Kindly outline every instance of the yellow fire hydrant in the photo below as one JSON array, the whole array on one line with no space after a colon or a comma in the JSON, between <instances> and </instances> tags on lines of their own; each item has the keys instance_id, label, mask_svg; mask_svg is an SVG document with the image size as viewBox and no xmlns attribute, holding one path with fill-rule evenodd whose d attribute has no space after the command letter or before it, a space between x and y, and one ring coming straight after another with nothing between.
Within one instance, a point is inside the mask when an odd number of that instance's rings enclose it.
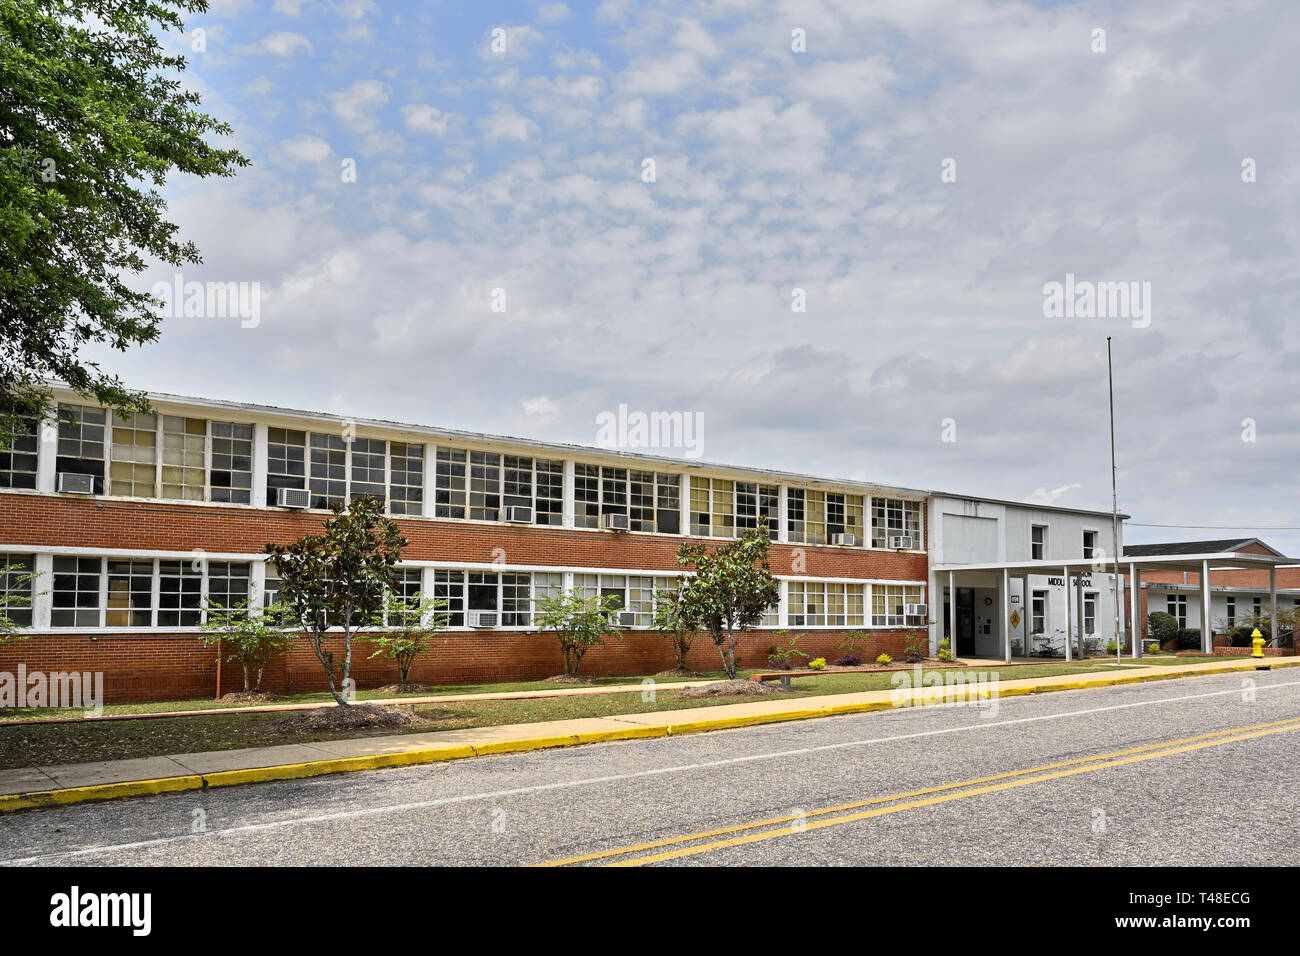
<instances>
[{"instance_id":1,"label":"yellow fire hydrant","mask_svg":"<svg viewBox=\"0 0 1300 956\"><path fill-rule=\"evenodd\" d=\"M1261 632L1257 627L1253 629L1251 637L1253 650L1251 656L1256 659L1263 660L1264 656L1263 649L1265 641ZM1256 670L1271 670L1271 665L1257 665Z\"/></svg>"}]
</instances>

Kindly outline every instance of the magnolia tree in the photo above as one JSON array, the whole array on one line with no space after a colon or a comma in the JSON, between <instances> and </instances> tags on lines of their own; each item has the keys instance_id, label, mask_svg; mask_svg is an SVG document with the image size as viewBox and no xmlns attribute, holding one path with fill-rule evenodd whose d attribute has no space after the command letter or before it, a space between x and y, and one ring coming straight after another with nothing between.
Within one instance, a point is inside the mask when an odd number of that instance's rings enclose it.
<instances>
[{"instance_id":1,"label":"magnolia tree","mask_svg":"<svg viewBox=\"0 0 1300 956\"><path fill-rule=\"evenodd\" d=\"M426 598L421 594L410 600L390 591L385 596L385 628L364 639L377 648L370 658L386 657L394 661L398 671L400 688L404 690L410 685L409 676L416 658L431 651L430 645L435 636L448 626L450 615L444 612L449 602L440 598Z\"/></svg>"},{"instance_id":2,"label":"magnolia tree","mask_svg":"<svg viewBox=\"0 0 1300 956\"><path fill-rule=\"evenodd\" d=\"M207 620L202 626L205 633L202 639L207 646L219 643L222 662L239 663L242 667L244 692L260 693L264 669L273 658L285 652L291 643L293 634L283 629L293 624L292 610L277 603L262 609L260 614L253 612L248 601L242 601L230 607L212 603L207 604Z\"/></svg>"},{"instance_id":3,"label":"magnolia tree","mask_svg":"<svg viewBox=\"0 0 1300 956\"><path fill-rule=\"evenodd\" d=\"M728 678L734 680L737 674L736 648L740 634L757 626L768 609L779 602L779 587L769 568L770 543L765 526L748 530L740 538L709 551L704 545L682 544L677 555L677 564L692 571L680 587L683 602L708 633L720 653Z\"/></svg>"},{"instance_id":4,"label":"magnolia tree","mask_svg":"<svg viewBox=\"0 0 1300 956\"><path fill-rule=\"evenodd\" d=\"M681 582L671 589L660 589L656 594L653 626L671 642L675 657L675 667L679 670L688 670L686 659L695 637L702 627L697 608L683 598Z\"/></svg>"},{"instance_id":5,"label":"magnolia tree","mask_svg":"<svg viewBox=\"0 0 1300 956\"><path fill-rule=\"evenodd\" d=\"M396 565L407 543L396 523L382 513L382 501L370 495L355 499L346 510L336 504L332 516L324 520L323 534L305 536L288 545L267 544L265 550L276 565L281 579L278 600L289 607L295 624L300 627L326 673L330 692L339 706L348 703L340 688L346 688L350 675L353 639L357 630L382 620L386 592L398 589ZM327 647L331 628L338 628L345 652L339 668L340 685L335 684L335 656Z\"/></svg>"},{"instance_id":6,"label":"magnolia tree","mask_svg":"<svg viewBox=\"0 0 1300 956\"><path fill-rule=\"evenodd\" d=\"M535 622L538 629L555 633L561 645L565 677L578 677L581 660L591 647L606 645L608 637L621 637L620 627L616 621L616 614L623 607L619 597L596 595L585 597L575 591L545 597L538 601Z\"/></svg>"}]
</instances>

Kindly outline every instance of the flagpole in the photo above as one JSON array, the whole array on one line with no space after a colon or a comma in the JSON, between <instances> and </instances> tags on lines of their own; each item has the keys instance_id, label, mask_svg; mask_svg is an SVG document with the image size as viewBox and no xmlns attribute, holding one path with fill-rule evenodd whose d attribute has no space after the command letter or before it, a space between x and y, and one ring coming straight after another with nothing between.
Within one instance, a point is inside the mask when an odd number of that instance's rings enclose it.
<instances>
[{"instance_id":1,"label":"flagpole","mask_svg":"<svg viewBox=\"0 0 1300 956\"><path fill-rule=\"evenodd\" d=\"M1113 382L1112 337L1107 335L1108 380L1110 412L1110 432L1112 491L1112 521L1115 593L1114 601L1117 665L1122 665L1123 637L1120 632L1120 601L1123 600L1120 573L1120 565L1117 494L1117 472L1115 456L1114 403ZM1136 631L1134 627L1133 634L1136 641Z\"/></svg>"}]
</instances>

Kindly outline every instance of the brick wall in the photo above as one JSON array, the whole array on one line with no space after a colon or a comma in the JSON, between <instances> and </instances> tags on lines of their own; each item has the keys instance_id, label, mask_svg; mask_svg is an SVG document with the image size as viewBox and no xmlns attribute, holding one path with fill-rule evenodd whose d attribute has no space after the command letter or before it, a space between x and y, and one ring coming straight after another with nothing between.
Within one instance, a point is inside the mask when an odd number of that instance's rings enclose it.
<instances>
[{"instance_id":1,"label":"brick wall","mask_svg":"<svg viewBox=\"0 0 1300 956\"><path fill-rule=\"evenodd\" d=\"M76 671L104 672L108 704L214 696L216 685L216 651L191 634L134 634L130 635L42 634L23 641L0 644L0 671L15 673L21 662L29 672ZM412 679L420 683L445 684L541 679L563 672L559 644L553 635L536 632L474 632L446 632L436 640L433 655L421 658L412 669ZM674 666L670 641L652 632L625 632L623 639L589 651L582 662L582 673L592 676L659 672ZM267 666L263 688L277 694L326 690L324 672L307 642L296 642L286 657ZM353 675L361 689L395 682L397 674L392 663L383 658L369 659L372 647L358 640L353 649ZM745 633L737 655L743 668L768 667L766 656L769 646L779 640L771 630ZM823 656L833 660L846 631L790 631L805 634L797 645L812 657ZM902 657L907 631L867 631L865 662L885 652L896 659ZM720 668L720 653L705 635L696 639L687 662L700 671ZM242 689L242 669L229 663L222 670L222 693ZM342 639L330 643L337 660L342 658Z\"/></svg>"}]
</instances>

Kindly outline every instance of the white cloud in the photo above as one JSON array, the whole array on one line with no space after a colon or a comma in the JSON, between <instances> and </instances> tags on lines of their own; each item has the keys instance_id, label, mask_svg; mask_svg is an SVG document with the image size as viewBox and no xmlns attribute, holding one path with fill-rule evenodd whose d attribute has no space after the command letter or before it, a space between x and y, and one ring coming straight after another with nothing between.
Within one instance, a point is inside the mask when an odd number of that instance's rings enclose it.
<instances>
[{"instance_id":1,"label":"white cloud","mask_svg":"<svg viewBox=\"0 0 1300 956\"><path fill-rule=\"evenodd\" d=\"M313 52L313 45L307 37L299 33L287 31L277 31L264 37L254 45L240 48L242 52L258 52L283 57L293 57L298 51Z\"/></svg>"},{"instance_id":2,"label":"white cloud","mask_svg":"<svg viewBox=\"0 0 1300 956\"><path fill-rule=\"evenodd\" d=\"M401 109L404 123L407 129L413 132L430 133L439 136L446 135L451 116L428 104L408 104Z\"/></svg>"},{"instance_id":3,"label":"white cloud","mask_svg":"<svg viewBox=\"0 0 1300 956\"><path fill-rule=\"evenodd\" d=\"M329 159L332 155L332 150L328 143L318 137L306 135L301 135L280 142L280 151L292 165L321 163Z\"/></svg>"},{"instance_id":4,"label":"white cloud","mask_svg":"<svg viewBox=\"0 0 1300 956\"><path fill-rule=\"evenodd\" d=\"M538 10L538 17L541 22L546 23L552 23L560 21L571 16L571 11L563 2L557 2L543 4Z\"/></svg>"},{"instance_id":5,"label":"white cloud","mask_svg":"<svg viewBox=\"0 0 1300 956\"><path fill-rule=\"evenodd\" d=\"M538 132L537 124L508 106L499 106L494 109L493 113L480 121L479 125L487 141L513 140L525 143Z\"/></svg>"}]
</instances>

